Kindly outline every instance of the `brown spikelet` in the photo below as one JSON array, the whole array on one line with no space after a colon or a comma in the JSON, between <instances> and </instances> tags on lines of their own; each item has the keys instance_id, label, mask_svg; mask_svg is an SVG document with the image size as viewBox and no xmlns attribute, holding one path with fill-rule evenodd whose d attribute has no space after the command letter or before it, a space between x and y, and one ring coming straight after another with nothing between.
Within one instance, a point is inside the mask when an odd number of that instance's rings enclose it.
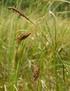
<instances>
[{"instance_id":1,"label":"brown spikelet","mask_svg":"<svg viewBox=\"0 0 70 91\"><path fill-rule=\"evenodd\" d=\"M19 44L22 40L23 40L27 38L31 33L24 33L20 34L18 37L17 35L17 39L16 39Z\"/></svg>"},{"instance_id":2,"label":"brown spikelet","mask_svg":"<svg viewBox=\"0 0 70 91\"><path fill-rule=\"evenodd\" d=\"M19 14L19 15L23 17L33 24L34 24L26 15L21 13L17 8L13 7L8 7L9 10L12 10Z\"/></svg>"},{"instance_id":3,"label":"brown spikelet","mask_svg":"<svg viewBox=\"0 0 70 91\"><path fill-rule=\"evenodd\" d=\"M37 64L33 64L33 70L32 68L33 72L33 80L35 81L39 78L40 70L39 66Z\"/></svg>"}]
</instances>

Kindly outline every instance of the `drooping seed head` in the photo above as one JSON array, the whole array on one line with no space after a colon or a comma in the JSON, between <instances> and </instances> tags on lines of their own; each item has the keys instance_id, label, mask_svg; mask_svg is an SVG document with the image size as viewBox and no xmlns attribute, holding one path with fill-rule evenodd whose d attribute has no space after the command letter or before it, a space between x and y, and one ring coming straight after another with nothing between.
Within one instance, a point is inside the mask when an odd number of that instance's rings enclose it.
<instances>
[{"instance_id":1,"label":"drooping seed head","mask_svg":"<svg viewBox=\"0 0 70 91\"><path fill-rule=\"evenodd\" d=\"M19 35L18 35L16 39L19 44L21 41L26 39L31 33L23 33Z\"/></svg>"}]
</instances>

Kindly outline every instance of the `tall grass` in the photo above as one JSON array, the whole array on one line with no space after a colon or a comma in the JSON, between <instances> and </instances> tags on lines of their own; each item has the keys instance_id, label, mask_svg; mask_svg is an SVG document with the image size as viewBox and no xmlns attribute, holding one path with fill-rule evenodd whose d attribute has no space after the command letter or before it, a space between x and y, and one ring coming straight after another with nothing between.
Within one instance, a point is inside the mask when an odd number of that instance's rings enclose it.
<instances>
[{"instance_id":1,"label":"tall grass","mask_svg":"<svg viewBox=\"0 0 70 91\"><path fill-rule=\"evenodd\" d=\"M69 19L65 18L64 19L58 16L56 16L54 12L50 10L49 4L53 3L48 1L47 6L44 6L44 9L40 8L40 1L38 1L37 4L38 5L35 11L32 10L32 6L31 6L27 9L25 13L26 13L28 17L34 24L30 23L29 21L13 12L8 10L8 8L3 6L1 7L0 8L1 12L0 13L0 91L69 91L70 89L70 72L69 74L70 68L70 37L70 23ZM25 39L27 40L23 40L18 44L16 38L16 37L25 32L29 32L32 34ZM20 0L17 0L17 7L20 8L20 6L21 2L18 1ZM39 10L39 14L38 12L37 10ZM15 66L15 62L16 60L16 64ZM41 9L42 11L42 12L40 11ZM46 14L45 12L46 9ZM42 5L41 7L43 7ZM17 55L16 53L17 51Z\"/></svg>"}]
</instances>

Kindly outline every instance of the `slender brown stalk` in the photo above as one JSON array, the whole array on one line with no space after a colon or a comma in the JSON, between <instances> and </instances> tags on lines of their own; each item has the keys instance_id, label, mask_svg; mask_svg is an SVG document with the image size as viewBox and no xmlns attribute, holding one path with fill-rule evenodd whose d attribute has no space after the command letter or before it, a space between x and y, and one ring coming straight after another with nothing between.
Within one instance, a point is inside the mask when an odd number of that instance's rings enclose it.
<instances>
[{"instance_id":1,"label":"slender brown stalk","mask_svg":"<svg viewBox=\"0 0 70 91\"><path fill-rule=\"evenodd\" d=\"M18 37L17 35L16 42L18 43L16 47L15 56L15 60L14 67L17 68L18 61L19 57L19 51L18 51L20 43L21 43L23 39L24 40L32 33L24 33L20 34Z\"/></svg>"},{"instance_id":2,"label":"slender brown stalk","mask_svg":"<svg viewBox=\"0 0 70 91\"><path fill-rule=\"evenodd\" d=\"M21 13L17 8L13 7L8 7L9 10L12 10L16 12L21 16L25 18L30 22L33 24L34 24L26 15Z\"/></svg>"}]
</instances>

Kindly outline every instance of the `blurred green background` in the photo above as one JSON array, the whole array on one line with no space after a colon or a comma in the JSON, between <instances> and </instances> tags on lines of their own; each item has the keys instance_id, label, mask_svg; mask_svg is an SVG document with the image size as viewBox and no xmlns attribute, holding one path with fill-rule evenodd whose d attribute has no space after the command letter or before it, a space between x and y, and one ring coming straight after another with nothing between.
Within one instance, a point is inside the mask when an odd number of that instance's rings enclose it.
<instances>
[{"instance_id":1,"label":"blurred green background","mask_svg":"<svg viewBox=\"0 0 70 91\"><path fill-rule=\"evenodd\" d=\"M70 0L0 0L0 91L70 91ZM22 17L14 11L8 9L8 7L14 7L22 13L24 13L26 17L32 21L34 23L33 24L29 22L26 18ZM21 43L17 43L17 42L16 38L22 34L23 36L25 32L26 33L29 33L30 31L31 35L27 38L22 40Z\"/></svg>"}]
</instances>

